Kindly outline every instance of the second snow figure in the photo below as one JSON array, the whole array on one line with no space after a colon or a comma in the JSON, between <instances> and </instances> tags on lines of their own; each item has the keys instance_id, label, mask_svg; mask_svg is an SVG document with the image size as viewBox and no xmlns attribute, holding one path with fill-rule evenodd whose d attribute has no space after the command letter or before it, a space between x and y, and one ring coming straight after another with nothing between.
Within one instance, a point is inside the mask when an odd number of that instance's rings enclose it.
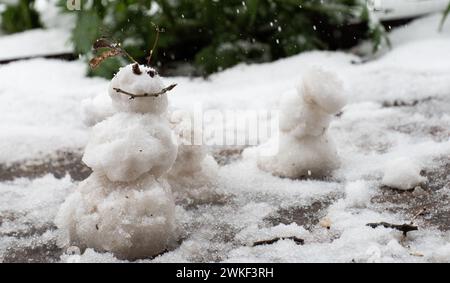
<instances>
[{"instance_id":1,"label":"second snow figure","mask_svg":"<svg viewBox=\"0 0 450 283\"><path fill-rule=\"evenodd\" d=\"M321 178L329 175L332 170L336 169L339 163L336 149L328 133L328 128L334 115L338 113L346 103L343 94L343 86L340 80L332 73L315 67L304 74L302 82L297 88L297 92L286 94L282 99L280 106L280 131L278 143L279 150L275 156L260 156L258 163L260 168L275 175L294 179L304 177Z\"/></svg>"},{"instance_id":2,"label":"second snow figure","mask_svg":"<svg viewBox=\"0 0 450 283\"><path fill-rule=\"evenodd\" d=\"M109 91L116 113L112 116L96 125L92 130L92 135L82 160L93 170L93 174L79 185L75 192L63 203L55 222L62 232L63 246L75 245L83 249L92 248L101 252L111 252L120 258L129 259L148 258L171 248L176 240L175 203L168 183L162 176L168 172L177 157L177 146L168 122L166 118L168 103L166 92L172 88L164 88L163 83L154 69L136 63L122 68L111 82Z\"/></svg>"}]
</instances>

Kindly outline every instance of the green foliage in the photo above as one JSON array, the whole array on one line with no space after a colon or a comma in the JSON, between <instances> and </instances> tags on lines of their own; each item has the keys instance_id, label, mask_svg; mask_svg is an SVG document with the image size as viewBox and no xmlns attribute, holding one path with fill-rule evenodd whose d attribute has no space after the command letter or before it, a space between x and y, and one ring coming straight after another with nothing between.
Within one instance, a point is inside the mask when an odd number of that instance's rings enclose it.
<instances>
[{"instance_id":1,"label":"green foliage","mask_svg":"<svg viewBox=\"0 0 450 283\"><path fill-rule=\"evenodd\" d=\"M354 19L365 20L364 13L365 6L358 0L208 0L115 0L111 1L89 1L90 5L85 4L78 13L77 24L73 32L73 40L78 54L89 54L94 41L101 36L105 36L123 44L124 48L139 61L144 62L155 39L156 34L154 24L163 29L152 64L165 67L187 62L194 64L203 76L242 62L262 62L269 61L314 49L336 49L348 47L348 39L354 40L355 35L349 35L345 30ZM384 32L381 25L368 24L363 33L358 35L357 39L372 38L377 46L382 41ZM108 78L113 75L106 70L97 71Z\"/></svg>"},{"instance_id":2,"label":"green foliage","mask_svg":"<svg viewBox=\"0 0 450 283\"><path fill-rule=\"evenodd\" d=\"M24 31L30 29L42 27L40 22L38 13L34 9L34 0L19 0L17 4L13 5L7 5L5 10L1 14L1 28L4 32L8 33L12 33Z\"/></svg>"},{"instance_id":3,"label":"green foliage","mask_svg":"<svg viewBox=\"0 0 450 283\"><path fill-rule=\"evenodd\" d=\"M367 29L366 36L371 39L373 44L373 48L372 52L374 53L378 51L382 45L384 43L385 43L390 47L391 47L391 43L389 38L383 25L382 25L378 22L374 21L374 20L367 6L364 6L363 8L360 16L361 20L367 24Z\"/></svg>"},{"instance_id":4,"label":"green foliage","mask_svg":"<svg viewBox=\"0 0 450 283\"><path fill-rule=\"evenodd\" d=\"M444 24L450 12L450 1L445 11L444 12L440 25L439 30L442 31Z\"/></svg>"}]
</instances>

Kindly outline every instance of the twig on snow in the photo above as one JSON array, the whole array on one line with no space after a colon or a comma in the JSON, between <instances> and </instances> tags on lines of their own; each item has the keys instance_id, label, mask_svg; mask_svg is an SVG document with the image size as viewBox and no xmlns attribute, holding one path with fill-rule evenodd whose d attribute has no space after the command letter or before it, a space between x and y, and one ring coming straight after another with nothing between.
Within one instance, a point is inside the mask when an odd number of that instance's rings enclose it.
<instances>
[{"instance_id":1,"label":"twig on snow","mask_svg":"<svg viewBox=\"0 0 450 283\"><path fill-rule=\"evenodd\" d=\"M304 240L300 238L294 236L292 237L277 237L273 239L267 240L258 241L253 243L253 247L257 246L274 244L275 243L281 240L292 240L298 245L302 245L304 244Z\"/></svg>"},{"instance_id":2,"label":"twig on snow","mask_svg":"<svg viewBox=\"0 0 450 283\"><path fill-rule=\"evenodd\" d=\"M369 223L365 225L368 226L372 228L376 228L382 226L382 227L395 229L400 231L403 232L403 235L406 236L408 232L415 231L419 230L418 229L418 227L410 224L403 224L401 225L393 224L385 222L381 222L377 223Z\"/></svg>"},{"instance_id":3,"label":"twig on snow","mask_svg":"<svg viewBox=\"0 0 450 283\"><path fill-rule=\"evenodd\" d=\"M413 224L415 219L417 219L417 217L424 215L427 210L427 208L423 207L425 208L423 208L418 212L415 214L411 220L411 224Z\"/></svg>"}]
</instances>

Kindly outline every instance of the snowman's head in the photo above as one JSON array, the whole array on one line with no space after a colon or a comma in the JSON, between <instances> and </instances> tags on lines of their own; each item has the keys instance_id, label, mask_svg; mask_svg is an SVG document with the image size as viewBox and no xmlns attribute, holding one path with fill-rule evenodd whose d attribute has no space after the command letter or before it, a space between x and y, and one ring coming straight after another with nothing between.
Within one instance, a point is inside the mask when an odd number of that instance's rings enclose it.
<instances>
[{"instance_id":1,"label":"snowman's head","mask_svg":"<svg viewBox=\"0 0 450 283\"><path fill-rule=\"evenodd\" d=\"M343 83L334 72L318 67L310 67L303 75L302 82L297 88L298 92L307 103L314 104L330 115L333 115L339 112L346 103L346 96L345 98Z\"/></svg>"},{"instance_id":2,"label":"snowman's head","mask_svg":"<svg viewBox=\"0 0 450 283\"><path fill-rule=\"evenodd\" d=\"M164 86L159 75L153 68L135 63L122 67L112 80L110 84L109 91L114 107L117 111L127 112L148 113L160 115L166 113L168 106L168 101L167 94L163 93Z\"/></svg>"}]
</instances>

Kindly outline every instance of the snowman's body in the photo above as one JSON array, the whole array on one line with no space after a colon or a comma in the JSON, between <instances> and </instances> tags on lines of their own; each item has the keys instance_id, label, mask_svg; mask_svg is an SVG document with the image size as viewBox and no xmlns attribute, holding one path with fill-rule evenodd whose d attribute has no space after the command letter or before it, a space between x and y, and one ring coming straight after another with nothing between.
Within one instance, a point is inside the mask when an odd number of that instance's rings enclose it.
<instances>
[{"instance_id":1,"label":"snowman's body","mask_svg":"<svg viewBox=\"0 0 450 283\"><path fill-rule=\"evenodd\" d=\"M74 194L69 197L61 208L56 219L56 223L63 233L62 241L64 245L74 244L84 248L93 248L99 251L111 252L122 258L133 259L153 256L169 248L173 244L175 237L175 205L169 185L162 177L172 167L177 155L177 146L166 117L168 104L167 95L163 94L157 97L131 98L117 91L119 89L133 94L158 93L163 89L163 84L153 69L138 65L139 73L133 70L136 66L129 65L121 69L111 82L109 91L116 113L99 123L92 129L92 137L87 145L83 160L94 172L90 177L79 185Z\"/></svg>"},{"instance_id":2,"label":"snowman's body","mask_svg":"<svg viewBox=\"0 0 450 283\"><path fill-rule=\"evenodd\" d=\"M291 178L312 177L320 178L326 176L339 165L339 161L336 149L328 133L328 128L333 116L341 110L345 103L342 83L336 78L334 74L320 69L315 68L310 70L304 75L303 80L296 92L284 94L280 104L280 131L278 143L278 153L273 156L260 156L258 162L259 167L278 176Z\"/></svg>"}]
</instances>

